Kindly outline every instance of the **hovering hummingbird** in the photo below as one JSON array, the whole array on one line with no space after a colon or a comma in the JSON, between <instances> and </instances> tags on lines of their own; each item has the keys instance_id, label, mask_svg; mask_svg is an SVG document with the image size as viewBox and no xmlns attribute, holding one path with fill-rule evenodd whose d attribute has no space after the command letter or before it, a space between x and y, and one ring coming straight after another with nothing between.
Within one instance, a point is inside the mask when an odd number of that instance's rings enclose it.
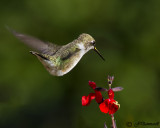
<instances>
[{"instance_id":1,"label":"hovering hummingbird","mask_svg":"<svg viewBox=\"0 0 160 128\"><path fill-rule=\"evenodd\" d=\"M15 36L25 44L38 51L39 52L31 51L29 52L36 56L48 71L51 75L58 76L62 76L67 73L71 70L73 69L83 56L86 53L90 50L92 49L97 52L100 57L104 60L105 60L96 48L95 45L95 41L93 37L88 34L83 33L76 39L72 41L72 42L65 45L60 46L49 42L45 42L33 37L23 34L17 32L9 28L9 29L13 34Z\"/></svg>"}]
</instances>

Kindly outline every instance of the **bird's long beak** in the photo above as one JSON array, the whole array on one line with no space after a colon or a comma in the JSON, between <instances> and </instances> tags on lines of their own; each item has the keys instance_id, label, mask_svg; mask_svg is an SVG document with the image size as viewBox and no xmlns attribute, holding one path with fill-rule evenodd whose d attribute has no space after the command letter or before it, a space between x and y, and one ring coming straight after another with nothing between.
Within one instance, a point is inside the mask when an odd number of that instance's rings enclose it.
<instances>
[{"instance_id":1,"label":"bird's long beak","mask_svg":"<svg viewBox=\"0 0 160 128\"><path fill-rule=\"evenodd\" d=\"M96 49L98 48L94 47L94 51L105 61L105 60L98 50Z\"/></svg>"}]
</instances>

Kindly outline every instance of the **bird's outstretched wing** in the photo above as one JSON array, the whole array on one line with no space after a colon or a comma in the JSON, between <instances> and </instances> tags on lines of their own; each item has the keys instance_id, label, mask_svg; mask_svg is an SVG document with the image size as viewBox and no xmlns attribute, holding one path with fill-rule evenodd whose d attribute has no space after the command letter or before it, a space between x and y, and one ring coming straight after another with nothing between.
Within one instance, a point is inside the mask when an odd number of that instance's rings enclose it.
<instances>
[{"instance_id":1,"label":"bird's outstretched wing","mask_svg":"<svg viewBox=\"0 0 160 128\"><path fill-rule=\"evenodd\" d=\"M47 42L42 41L34 37L20 33L19 33L12 29L8 27L7 28L11 33L25 44L34 49L43 54L53 55L59 50L61 46L59 46L55 44Z\"/></svg>"}]
</instances>

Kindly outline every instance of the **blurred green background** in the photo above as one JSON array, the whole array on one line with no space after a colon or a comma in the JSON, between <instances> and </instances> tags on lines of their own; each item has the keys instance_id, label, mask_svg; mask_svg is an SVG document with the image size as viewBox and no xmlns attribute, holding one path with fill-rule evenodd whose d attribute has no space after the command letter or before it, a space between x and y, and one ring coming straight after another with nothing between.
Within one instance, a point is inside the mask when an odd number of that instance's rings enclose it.
<instances>
[{"instance_id":1,"label":"blurred green background","mask_svg":"<svg viewBox=\"0 0 160 128\"><path fill-rule=\"evenodd\" d=\"M102 128L105 121L110 128L111 123L111 117L100 112L98 105L94 100L88 107L81 107L81 97L94 91L88 85L89 80L95 81L99 86L108 88L107 79L107 75L114 75L115 79L113 83L113 87L118 86L122 86L124 90L115 94L115 99L121 104L121 108L116 112L115 117L118 128L125 128L127 122L136 122L141 121L154 123L160 121L160 67L160 0L120 0L59 0L16 0L12 1L6 0L1 0L0 9L0 74L0 128L90 128ZM62 77L51 76L37 59L29 53L30 49L13 36L5 27L5 24L19 32L28 34L37 37L42 40L49 41L62 45L70 42L80 34L85 32L93 36L97 43L97 48L103 55L106 60L105 62L93 51L88 52L73 70ZM103 92L104 98L108 96Z\"/></svg>"}]
</instances>

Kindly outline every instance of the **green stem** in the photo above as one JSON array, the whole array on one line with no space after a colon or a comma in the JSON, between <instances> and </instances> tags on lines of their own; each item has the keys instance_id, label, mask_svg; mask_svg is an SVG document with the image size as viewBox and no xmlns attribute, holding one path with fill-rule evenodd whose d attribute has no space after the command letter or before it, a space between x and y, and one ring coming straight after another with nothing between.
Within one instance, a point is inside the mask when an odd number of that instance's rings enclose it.
<instances>
[{"instance_id":1,"label":"green stem","mask_svg":"<svg viewBox=\"0 0 160 128\"><path fill-rule=\"evenodd\" d=\"M112 123L113 128L116 128L116 124L114 119L114 115L112 114L111 113Z\"/></svg>"}]
</instances>

